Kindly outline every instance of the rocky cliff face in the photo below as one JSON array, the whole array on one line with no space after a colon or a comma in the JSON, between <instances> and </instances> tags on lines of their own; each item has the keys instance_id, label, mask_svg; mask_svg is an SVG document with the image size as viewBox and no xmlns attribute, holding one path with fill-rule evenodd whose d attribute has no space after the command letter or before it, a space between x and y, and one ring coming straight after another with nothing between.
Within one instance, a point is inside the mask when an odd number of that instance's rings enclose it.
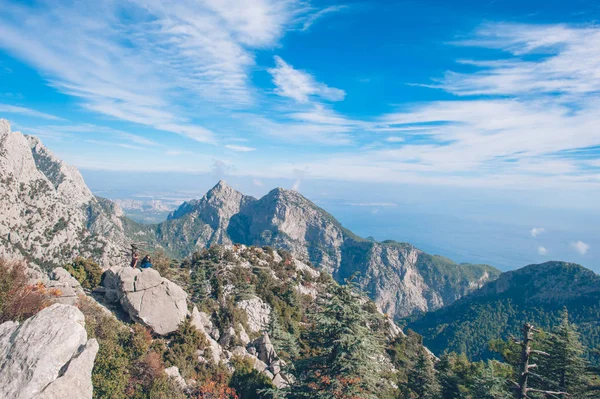
<instances>
[{"instance_id":1,"label":"rocky cliff face","mask_svg":"<svg viewBox=\"0 0 600 399\"><path fill-rule=\"evenodd\" d=\"M121 220L123 216L121 209L108 201L94 196L87 187L77 169L56 158L37 138L25 136L19 132L12 132L9 123L5 120L0 120L0 215L0 255L23 255L39 264L58 265L78 255L94 258L104 265L110 265L122 261L120 245L126 241Z\"/></svg>"},{"instance_id":2,"label":"rocky cliff face","mask_svg":"<svg viewBox=\"0 0 600 399\"><path fill-rule=\"evenodd\" d=\"M342 282L359 271L358 282L371 296L381 310L394 317L403 317L413 313L437 309L452 302L498 276L500 271L485 265L460 265L441 257L428 255L409 244L390 242L379 243L361 238L346 229L332 216L297 192L279 188L272 191L259 200L243 195L221 181L200 200L184 203L170 217L168 221L157 226L157 244L180 256L184 256L193 251L215 244L237 243L286 249L298 258L308 260L320 268L331 272L336 280Z\"/></svg>"}]
</instances>

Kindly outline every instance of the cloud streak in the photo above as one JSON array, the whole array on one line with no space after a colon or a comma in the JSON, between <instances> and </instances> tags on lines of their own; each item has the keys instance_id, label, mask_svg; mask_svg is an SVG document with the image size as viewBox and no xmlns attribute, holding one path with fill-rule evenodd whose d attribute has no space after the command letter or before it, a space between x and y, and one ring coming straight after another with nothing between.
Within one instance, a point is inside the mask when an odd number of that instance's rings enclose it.
<instances>
[{"instance_id":1,"label":"cloud streak","mask_svg":"<svg viewBox=\"0 0 600 399\"><path fill-rule=\"evenodd\" d=\"M530 233L532 237L536 237L541 234L545 232L545 229L540 227L535 227L530 230Z\"/></svg>"},{"instance_id":2,"label":"cloud streak","mask_svg":"<svg viewBox=\"0 0 600 399\"><path fill-rule=\"evenodd\" d=\"M301 103L308 103L311 97L317 97L321 99L332 101L340 101L344 99L346 92L340 89L330 87L325 84L316 81L314 77L307 72L296 69L287 63L279 56L274 56L275 67L268 70L271 74L276 88L275 92L281 96L290 98Z\"/></svg>"},{"instance_id":3,"label":"cloud streak","mask_svg":"<svg viewBox=\"0 0 600 399\"><path fill-rule=\"evenodd\" d=\"M62 118L35 110L30 108L16 106L12 105L4 104L0 104L0 113L17 114L28 116L36 118L51 120L61 120Z\"/></svg>"}]
</instances>

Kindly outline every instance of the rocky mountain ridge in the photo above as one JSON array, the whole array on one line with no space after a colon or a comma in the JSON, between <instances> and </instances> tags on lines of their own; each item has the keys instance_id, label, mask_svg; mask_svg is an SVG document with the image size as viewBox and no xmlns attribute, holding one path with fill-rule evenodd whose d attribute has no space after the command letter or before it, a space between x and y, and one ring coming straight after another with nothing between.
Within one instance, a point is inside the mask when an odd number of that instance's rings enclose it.
<instances>
[{"instance_id":1,"label":"rocky mountain ridge","mask_svg":"<svg viewBox=\"0 0 600 399\"><path fill-rule=\"evenodd\" d=\"M240 244L282 248L332 274L339 283L358 273L357 281L362 289L369 293L381 310L394 318L438 308L452 302L497 276L498 270L484 265L459 265L441 257L428 255L409 244L392 242L377 242L360 238L345 228L332 216L297 192L278 188L259 199L244 195L221 181L201 199L184 203L169 215L169 220L157 225L142 225L125 217L120 207L111 201L95 196L91 193L77 169L59 160L36 138L11 131L7 120L0 121L0 179L3 189L0 193L0 211L4 217L0 221L0 255L25 256L30 260L49 269L62 265L77 256L92 257L105 268L124 265L128 262L124 249L130 241L147 241L152 246L180 259L194 252L215 244Z\"/></svg>"},{"instance_id":2,"label":"rocky mountain ridge","mask_svg":"<svg viewBox=\"0 0 600 399\"><path fill-rule=\"evenodd\" d=\"M41 265L60 265L79 255L94 257L108 266L122 260L122 244L126 242L122 224L123 212L110 201L94 196L75 167L66 164L57 158L36 138L12 131L7 120L0 119L0 204L0 255L23 256Z\"/></svg>"},{"instance_id":3,"label":"rocky mountain ridge","mask_svg":"<svg viewBox=\"0 0 600 399\"><path fill-rule=\"evenodd\" d=\"M383 312L396 317L403 317L416 312L425 312L450 303L499 275L499 271L487 265L457 264L442 257L429 255L409 244L390 241L380 243L359 237L345 228L332 216L296 191L276 188L260 199L244 195L221 181L201 199L186 202L171 214L168 221L152 227L132 232L177 256L184 256L196 250L215 244L241 243L246 245L267 246L289 250L295 257L308 260L319 268L330 272L338 282L342 282L359 272L357 280L362 289L369 293Z\"/></svg>"}]
</instances>

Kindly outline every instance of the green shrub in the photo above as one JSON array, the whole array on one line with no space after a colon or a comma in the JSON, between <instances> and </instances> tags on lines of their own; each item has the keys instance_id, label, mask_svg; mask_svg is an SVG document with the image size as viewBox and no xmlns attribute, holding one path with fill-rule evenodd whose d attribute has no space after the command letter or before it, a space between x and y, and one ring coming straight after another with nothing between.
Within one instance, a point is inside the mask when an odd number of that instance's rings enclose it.
<instances>
[{"instance_id":1,"label":"green shrub","mask_svg":"<svg viewBox=\"0 0 600 399\"><path fill-rule=\"evenodd\" d=\"M64 268L81 284L83 288L92 289L100 284L103 271L101 267L97 263L90 259L86 259L78 256L71 264L67 264Z\"/></svg>"},{"instance_id":2,"label":"green shrub","mask_svg":"<svg viewBox=\"0 0 600 399\"><path fill-rule=\"evenodd\" d=\"M265 375L254 369L249 359L237 357L232 359L232 363L236 371L234 373L229 384L236 392L240 399L269 399L273 397L271 393L264 393L261 391L273 389L274 387L270 379Z\"/></svg>"},{"instance_id":3,"label":"green shrub","mask_svg":"<svg viewBox=\"0 0 600 399\"><path fill-rule=\"evenodd\" d=\"M170 366L174 365L178 367L181 373L184 378L194 378L197 372L199 365L197 353L198 350L206 348L208 344L206 337L193 326L190 320L186 319L180 325L178 329L174 334L169 347L165 354L165 361Z\"/></svg>"}]
</instances>

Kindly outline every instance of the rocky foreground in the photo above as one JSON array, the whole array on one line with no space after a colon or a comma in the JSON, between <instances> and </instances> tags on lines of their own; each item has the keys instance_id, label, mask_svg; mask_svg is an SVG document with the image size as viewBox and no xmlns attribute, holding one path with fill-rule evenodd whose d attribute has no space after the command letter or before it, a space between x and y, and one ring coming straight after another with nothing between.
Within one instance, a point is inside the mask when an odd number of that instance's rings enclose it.
<instances>
[{"instance_id":1,"label":"rocky foreground","mask_svg":"<svg viewBox=\"0 0 600 399\"><path fill-rule=\"evenodd\" d=\"M308 305L324 294L329 280L322 280L321 272L287 254L270 249L241 246L224 246L196 255L189 269L168 269L167 273L180 284L161 276L157 270L113 266L103 273L101 284L90 290L84 290L76 279L63 268L56 268L47 275L36 268L29 268L30 284L44 286L52 290L54 304L20 324L10 321L0 325L0 389L0 397L24 399L35 398L92 398L92 371L98 348L96 339L88 339L84 314L78 307L90 308L120 324L145 326L155 339L167 345L180 334L182 326L189 325L202 337L203 343L195 354L196 365L221 366L233 373L241 359L278 389L288 386L291 377L284 369L295 356L290 354L290 347L282 344L283 336L294 345L301 345L287 332L276 326L288 323L301 329L302 323L282 319L282 306L287 307L284 313L296 312L300 316ZM184 392L192 390L197 382L174 366L165 367L164 373ZM390 341L405 335L387 316L379 315L382 330ZM286 305L271 292L280 292L287 298L295 297L294 305ZM258 284L269 282L270 291L260 291ZM207 287L212 283L219 287L217 292ZM385 360L389 368L394 369L389 360ZM277 347L285 352L281 357Z\"/></svg>"},{"instance_id":2,"label":"rocky foreground","mask_svg":"<svg viewBox=\"0 0 600 399\"><path fill-rule=\"evenodd\" d=\"M99 348L97 340L93 339L88 340L83 313L73 305L53 304L21 324L9 321L0 325L0 398L27 399L33 398L37 399L92 398L93 388L91 378L95 358Z\"/></svg>"}]
</instances>

